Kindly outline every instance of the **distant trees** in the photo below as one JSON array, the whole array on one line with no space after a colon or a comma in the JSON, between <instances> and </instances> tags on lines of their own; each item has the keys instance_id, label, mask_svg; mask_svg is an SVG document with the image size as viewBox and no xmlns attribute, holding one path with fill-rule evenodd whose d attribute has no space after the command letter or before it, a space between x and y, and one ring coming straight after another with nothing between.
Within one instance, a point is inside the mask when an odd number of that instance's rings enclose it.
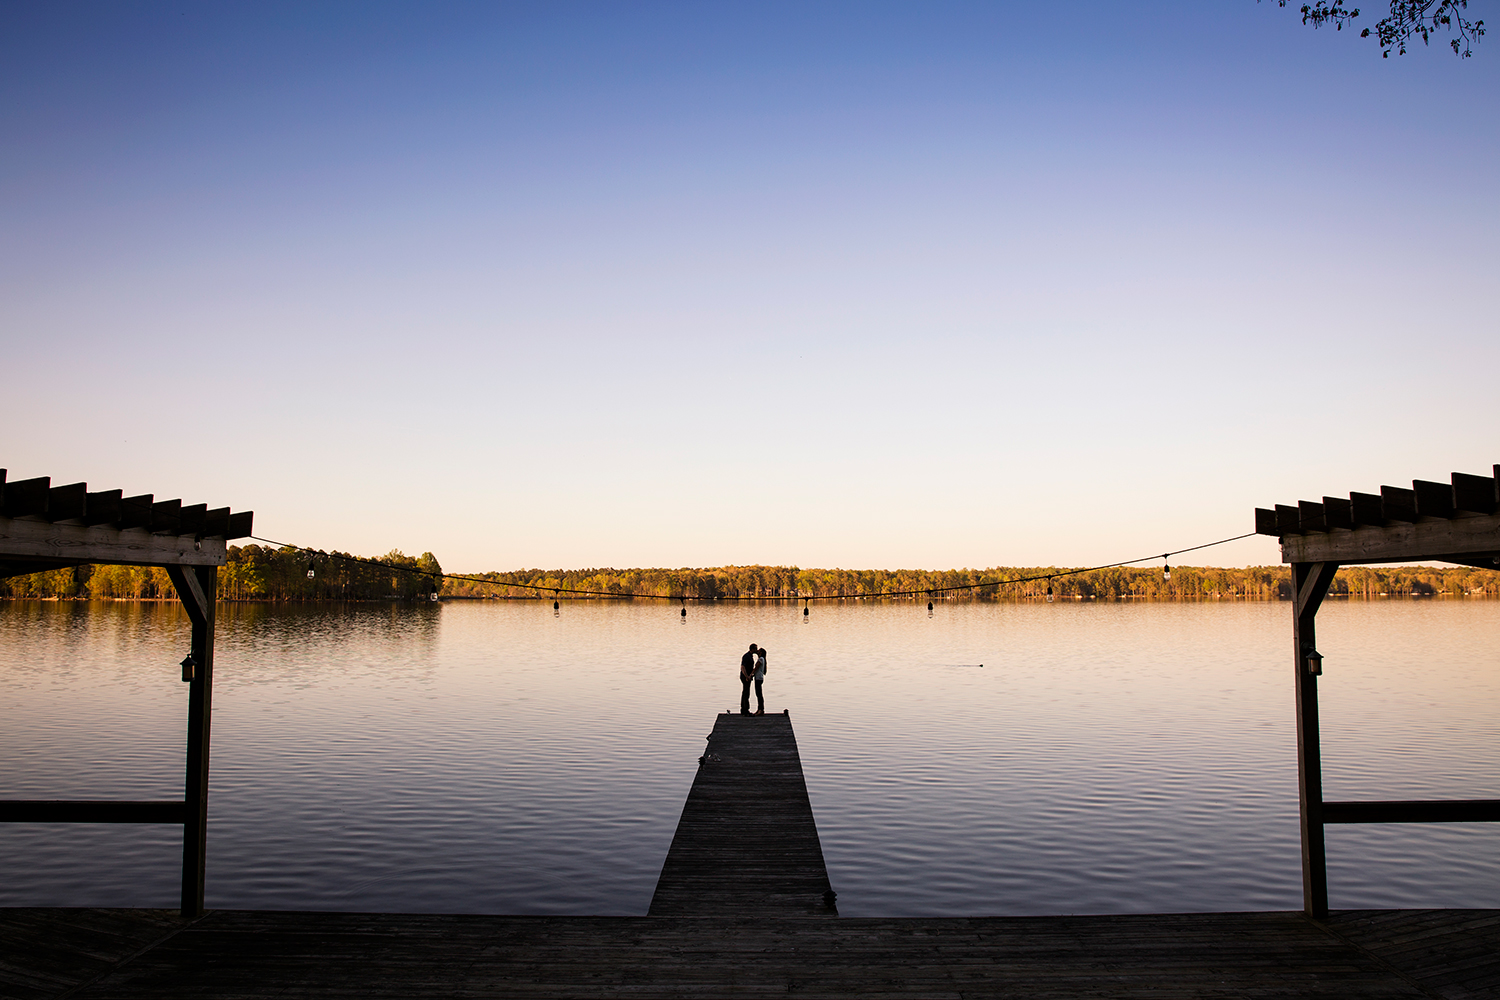
<instances>
[{"instance_id":1,"label":"distant trees","mask_svg":"<svg viewBox=\"0 0 1500 1000\"><path fill-rule=\"evenodd\" d=\"M252 545L229 547L227 564L219 570L219 599L279 601L421 599L440 588L442 568L430 551L412 558L395 549L373 562L337 552L310 555L303 550ZM105 565L62 569L0 580L0 597L119 599L175 599L176 593L164 568Z\"/></svg>"},{"instance_id":2,"label":"distant trees","mask_svg":"<svg viewBox=\"0 0 1500 1000\"><path fill-rule=\"evenodd\" d=\"M659 598L715 599L877 596L917 590L911 599L927 600L926 592L960 588L937 596L942 599L995 601L1044 599L1050 583L1056 598L1105 600L1128 599L1185 600L1222 599L1276 600L1291 597L1290 569L1285 566L1234 568L1174 566L1170 580L1164 579L1161 567L1117 567L1068 575L1067 567L1002 567L938 571L814 569L757 565L675 570L645 569L526 570L478 574L483 583L467 579L446 579L443 596L476 598L551 599L553 590L594 592L605 597L635 594ZM1336 595L1367 597L1441 593L1500 596L1500 572L1459 567L1352 567L1339 571L1331 592ZM567 599L590 599L575 593Z\"/></svg>"},{"instance_id":3,"label":"distant trees","mask_svg":"<svg viewBox=\"0 0 1500 1000\"><path fill-rule=\"evenodd\" d=\"M1477 43L1485 33L1484 20L1469 21L1464 14L1468 7L1468 0L1390 0L1389 15L1373 26L1383 57L1387 58L1393 49L1400 55L1406 54L1407 43L1418 37L1427 45L1432 35L1452 34L1447 42L1456 55L1466 58L1472 56L1471 43ZM1332 23L1337 31L1361 16L1361 9L1345 7L1344 0L1334 0L1330 3L1321 1L1302 5L1300 10L1304 24L1312 24L1315 28ZM1373 30L1366 28L1361 31L1361 37L1369 37ZM1278 0L1278 6L1286 7L1292 0Z\"/></svg>"},{"instance_id":4,"label":"distant trees","mask_svg":"<svg viewBox=\"0 0 1500 1000\"><path fill-rule=\"evenodd\" d=\"M252 545L230 547L228 564L219 571L219 599L241 601L422 600L435 591L450 598L553 599L552 590L594 592L595 596L565 594L569 600L643 596L689 600L875 596L917 591L908 598L924 602L932 590L936 599L993 601L1044 600L1049 584L1056 599L1089 600L1277 600L1291 597L1290 570L1285 566L1234 568L1174 566L1169 581L1158 567L1117 567L1074 573L1065 567L1001 567L936 571L816 569L764 565L669 569L526 570L478 574L473 580L444 577L438 560L429 552L413 558L395 550L372 561L337 552L309 554L303 550ZM174 598L176 594L164 569L101 565L64 569L0 580L0 598L147 599ZM1452 567L1355 567L1340 569L1330 590L1331 595L1353 597L1464 595L1500 597L1500 571Z\"/></svg>"}]
</instances>

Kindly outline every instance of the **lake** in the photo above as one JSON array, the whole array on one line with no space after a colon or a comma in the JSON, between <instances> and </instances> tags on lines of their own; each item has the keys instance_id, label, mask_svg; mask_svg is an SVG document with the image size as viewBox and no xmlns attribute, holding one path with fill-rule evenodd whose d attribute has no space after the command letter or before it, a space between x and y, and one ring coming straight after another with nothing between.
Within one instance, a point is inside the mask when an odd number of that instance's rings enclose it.
<instances>
[{"instance_id":1,"label":"lake","mask_svg":"<svg viewBox=\"0 0 1500 1000\"><path fill-rule=\"evenodd\" d=\"M593 602L452 602L422 605L219 606L206 905L216 908L644 915L715 714L738 706L738 657L750 641L769 647L768 711L790 711L840 913L850 917L1300 909L1301 901L1289 603L939 603L814 603L807 622L793 605L689 605ZM190 627L175 604L0 602L0 798L181 798L187 687L178 678ZM1452 599L1327 602L1319 617L1326 798L1500 798L1500 601ZM0 824L0 906L177 906L180 827ZM1332 907L1500 907L1500 823L1328 827L1329 892Z\"/></svg>"}]
</instances>

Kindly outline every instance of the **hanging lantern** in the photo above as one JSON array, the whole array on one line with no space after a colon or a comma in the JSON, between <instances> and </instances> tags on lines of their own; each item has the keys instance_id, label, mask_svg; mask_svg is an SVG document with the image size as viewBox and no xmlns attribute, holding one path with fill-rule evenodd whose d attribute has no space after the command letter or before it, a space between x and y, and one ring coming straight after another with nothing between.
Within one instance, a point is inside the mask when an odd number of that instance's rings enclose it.
<instances>
[{"instance_id":1,"label":"hanging lantern","mask_svg":"<svg viewBox=\"0 0 1500 1000\"><path fill-rule=\"evenodd\" d=\"M1164 581L1170 581L1171 577L1171 566L1165 562L1169 559L1169 554L1164 554L1163 557L1164 561L1163 576Z\"/></svg>"},{"instance_id":2,"label":"hanging lantern","mask_svg":"<svg viewBox=\"0 0 1500 1000\"><path fill-rule=\"evenodd\" d=\"M1054 589L1050 578L1049 577L1045 599L1047 603L1054 603Z\"/></svg>"}]
</instances>

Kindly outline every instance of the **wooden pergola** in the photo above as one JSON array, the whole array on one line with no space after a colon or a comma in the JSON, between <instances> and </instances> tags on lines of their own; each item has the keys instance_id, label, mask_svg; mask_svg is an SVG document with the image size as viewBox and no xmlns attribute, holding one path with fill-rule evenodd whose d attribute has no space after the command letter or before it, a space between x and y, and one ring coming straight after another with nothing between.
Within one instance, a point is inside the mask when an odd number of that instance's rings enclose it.
<instances>
[{"instance_id":1,"label":"wooden pergola","mask_svg":"<svg viewBox=\"0 0 1500 1000\"><path fill-rule=\"evenodd\" d=\"M96 563L159 567L166 569L192 623L191 651L182 663L182 680L189 683L184 799L169 801L92 801L20 800L0 801L0 822L167 823L183 825L182 915L193 918L203 913L212 682L217 569L227 561L227 540L251 535L253 514L197 505L184 506L180 500L158 501L151 495L124 497L121 490L90 492L85 482L53 487L48 477L6 482L6 470L0 468L0 578Z\"/></svg>"},{"instance_id":2,"label":"wooden pergola","mask_svg":"<svg viewBox=\"0 0 1500 1000\"><path fill-rule=\"evenodd\" d=\"M1304 907L1309 916L1323 920L1328 914L1324 826L1331 823L1472 822L1500 820L1500 800L1331 802L1323 800L1317 682L1323 660L1316 647L1315 616L1340 565L1439 561L1490 569L1500 568L1500 464L1490 477L1453 473L1449 484L1414 480L1411 489L1383 486L1379 494L1351 493L1348 498L1330 497L1255 511L1255 532L1279 537L1283 562L1292 564L1294 656Z\"/></svg>"}]
</instances>

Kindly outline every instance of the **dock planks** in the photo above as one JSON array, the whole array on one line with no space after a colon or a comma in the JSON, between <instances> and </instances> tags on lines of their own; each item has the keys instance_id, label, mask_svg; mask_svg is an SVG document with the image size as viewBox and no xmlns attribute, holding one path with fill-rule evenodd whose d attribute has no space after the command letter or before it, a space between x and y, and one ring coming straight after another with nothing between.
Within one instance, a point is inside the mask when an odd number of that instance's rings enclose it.
<instances>
[{"instance_id":1,"label":"dock planks","mask_svg":"<svg viewBox=\"0 0 1500 1000\"><path fill-rule=\"evenodd\" d=\"M836 911L789 714L755 716L724 713L717 717L686 802L648 911L648 916L834 916Z\"/></svg>"},{"instance_id":2,"label":"dock planks","mask_svg":"<svg viewBox=\"0 0 1500 1000\"><path fill-rule=\"evenodd\" d=\"M148 945L143 953L120 942L121 911L3 910L0 914L0 996L38 1000L122 1000L358 998L619 997L995 997L1187 1000L1214 997L1339 998L1343 1000L1456 1000L1494 996L1500 957L1495 944L1500 911L1364 911L1337 914L1324 926L1298 912L1056 917L907 918L533 917L214 911L191 923L145 912L137 930ZM161 940L162 921L174 925L175 933Z\"/></svg>"}]
</instances>

